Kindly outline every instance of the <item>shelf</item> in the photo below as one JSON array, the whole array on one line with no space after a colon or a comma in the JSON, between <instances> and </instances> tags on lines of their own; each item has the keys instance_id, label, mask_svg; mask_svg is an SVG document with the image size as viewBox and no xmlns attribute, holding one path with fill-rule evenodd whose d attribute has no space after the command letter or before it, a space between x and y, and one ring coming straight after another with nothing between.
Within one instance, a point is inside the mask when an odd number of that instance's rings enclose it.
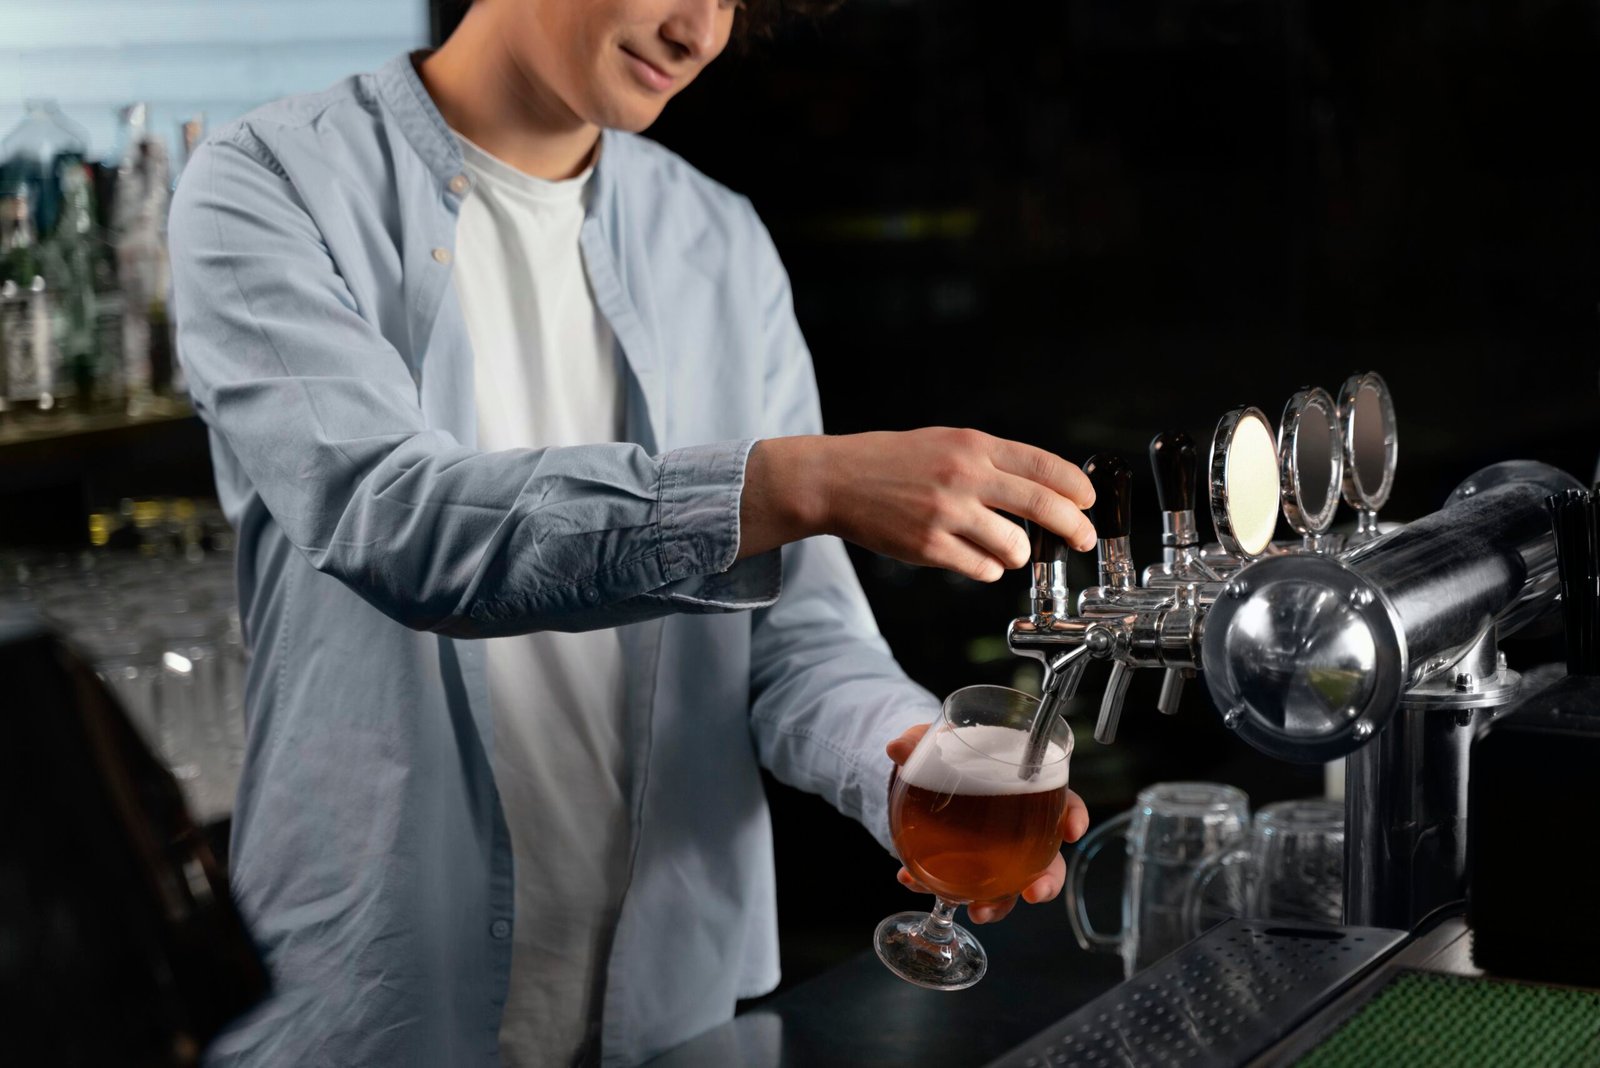
<instances>
[{"instance_id":1,"label":"shelf","mask_svg":"<svg viewBox=\"0 0 1600 1068\"><path fill-rule=\"evenodd\" d=\"M206 427L187 407L174 411L135 417L119 414L75 414L11 416L0 427L0 545L69 547L86 541L87 514L128 497L178 496L209 497L215 493Z\"/></svg>"},{"instance_id":2,"label":"shelf","mask_svg":"<svg viewBox=\"0 0 1600 1068\"><path fill-rule=\"evenodd\" d=\"M11 413L0 418L0 449L95 435L116 434L154 425L194 420L194 413L186 402L172 402L171 410L139 416L119 412L99 413L62 412L42 415Z\"/></svg>"}]
</instances>

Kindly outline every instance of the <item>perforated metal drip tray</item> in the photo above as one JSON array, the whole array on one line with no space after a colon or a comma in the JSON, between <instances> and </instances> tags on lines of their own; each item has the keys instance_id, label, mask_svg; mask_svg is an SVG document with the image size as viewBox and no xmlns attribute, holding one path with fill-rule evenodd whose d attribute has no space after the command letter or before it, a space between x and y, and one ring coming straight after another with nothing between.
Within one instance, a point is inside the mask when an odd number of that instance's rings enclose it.
<instances>
[{"instance_id":1,"label":"perforated metal drip tray","mask_svg":"<svg viewBox=\"0 0 1600 1068\"><path fill-rule=\"evenodd\" d=\"M1227 921L991 1063L989 1068L1093 1068L1167 1066L1234 1068L1277 1041L1399 945L1405 932L1370 928L1342 928Z\"/></svg>"}]
</instances>

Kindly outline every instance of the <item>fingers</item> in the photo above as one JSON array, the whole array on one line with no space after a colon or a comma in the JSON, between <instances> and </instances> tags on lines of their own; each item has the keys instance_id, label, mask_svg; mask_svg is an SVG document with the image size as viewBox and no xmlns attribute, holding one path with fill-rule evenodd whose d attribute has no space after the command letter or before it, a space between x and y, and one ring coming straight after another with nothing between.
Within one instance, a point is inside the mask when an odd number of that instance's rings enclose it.
<instances>
[{"instance_id":1,"label":"fingers","mask_svg":"<svg viewBox=\"0 0 1600 1068\"><path fill-rule=\"evenodd\" d=\"M1036 904L1054 899L1059 893L1065 882L1066 869L1064 858L1058 853L1043 872L1038 875L1022 892L1022 899L1031 904Z\"/></svg>"},{"instance_id":2,"label":"fingers","mask_svg":"<svg viewBox=\"0 0 1600 1068\"><path fill-rule=\"evenodd\" d=\"M1031 482L1047 487L1068 498L1080 508L1086 508L1094 504L1095 494L1090 481L1079 467L1047 451L1018 442L995 438L995 444L991 454L996 467Z\"/></svg>"},{"instance_id":3,"label":"fingers","mask_svg":"<svg viewBox=\"0 0 1600 1068\"><path fill-rule=\"evenodd\" d=\"M999 901L969 903L967 908L969 918L973 924L983 924L995 922L1004 918L1014 907L1017 900L1016 895Z\"/></svg>"},{"instance_id":4,"label":"fingers","mask_svg":"<svg viewBox=\"0 0 1600 1068\"><path fill-rule=\"evenodd\" d=\"M997 508L1033 521L1061 535L1077 551L1088 551L1094 547L1097 536L1091 521L1073 500L1048 487L1014 474L998 472L992 482L984 502L991 508ZM1007 524L1020 531L1015 524Z\"/></svg>"},{"instance_id":5,"label":"fingers","mask_svg":"<svg viewBox=\"0 0 1600 1068\"><path fill-rule=\"evenodd\" d=\"M916 880L906 868L902 867L897 874L897 879L901 884L918 893L930 894L934 892Z\"/></svg>"},{"instance_id":6,"label":"fingers","mask_svg":"<svg viewBox=\"0 0 1600 1068\"><path fill-rule=\"evenodd\" d=\"M1059 824L1062 840L1070 844L1077 842L1087 832L1090 821L1088 810L1081 797L1069 789L1067 795L1066 806Z\"/></svg>"},{"instance_id":7,"label":"fingers","mask_svg":"<svg viewBox=\"0 0 1600 1068\"><path fill-rule=\"evenodd\" d=\"M931 725L924 723L909 728L886 745L886 754L897 764L904 764ZM1069 791L1069 805L1072 800Z\"/></svg>"},{"instance_id":8,"label":"fingers","mask_svg":"<svg viewBox=\"0 0 1600 1068\"><path fill-rule=\"evenodd\" d=\"M988 552L963 537L947 532L935 532L930 539L927 563L954 571L981 582L995 582L1005 573L1005 565Z\"/></svg>"},{"instance_id":9,"label":"fingers","mask_svg":"<svg viewBox=\"0 0 1600 1068\"><path fill-rule=\"evenodd\" d=\"M997 561L1006 568L1021 568L1028 564L1031 552L1027 534L1022 527L975 500L964 521L953 528L953 532L992 559Z\"/></svg>"},{"instance_id":10,"label":"fingers","mask_svg":"<svg viewBox=\"0 0 1600 1068\"><path fill-rule=\"evenodd\" d=\"M1058 853L1044 870L1037 875L1021 893L1020 898L1031 905L1054 900L1065 885L1066 867L1064 858ZM993 901L969 903L967 907L969 919L975 924L991 923L1002 919L1010 913L1017 903L1018 895ZM933 893L914 878L906 868L902 867L897 874L897 879L901 884L918 893Z\"/></svg>"}]
</instances>

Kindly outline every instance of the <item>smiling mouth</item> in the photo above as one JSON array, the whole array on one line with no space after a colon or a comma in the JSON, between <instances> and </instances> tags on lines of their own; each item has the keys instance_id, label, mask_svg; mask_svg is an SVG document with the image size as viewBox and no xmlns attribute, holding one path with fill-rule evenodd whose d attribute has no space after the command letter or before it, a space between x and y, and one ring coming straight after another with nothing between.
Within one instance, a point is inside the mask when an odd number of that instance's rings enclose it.
<instances>
[{"instance_id":1,"label":"smiling mouth","mask_svg":"<svg viewBox=\"0 0 1600 1068\"><path fill-rule=\"evenodd\" d=\"M660 92L671 88L675 79L668 73L625 46L619 46L627 59L629 66L637 80L650 90Z\"/></svg>"}]
</instances>

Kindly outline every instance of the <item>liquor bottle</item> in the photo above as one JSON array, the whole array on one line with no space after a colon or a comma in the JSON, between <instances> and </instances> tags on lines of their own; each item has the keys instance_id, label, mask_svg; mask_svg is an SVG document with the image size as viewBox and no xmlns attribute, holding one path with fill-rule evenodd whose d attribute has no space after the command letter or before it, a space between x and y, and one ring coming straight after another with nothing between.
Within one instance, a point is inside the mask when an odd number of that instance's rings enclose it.
<instances>
[{"instance_id":1,"label":"liquor bottle","mask_svg":"<svg viewBox=\"0 0 1600 1068\"><path fill-rule=\"evenodd\" d=\"M31 199L26 185L19 185L11 194L0 199L0 411L48 411L55 407L54 371L56 362L50 312L33 223Z\"/></svg>"},{"instance_id":2,"label":"liquor bottle","mask_svg":"<svg viewBox=\"0 0 1600 1068\"><path fill-rule=\"evenodd\" d=\"M163 409L152 367L152 313L166 296L168 273L167 252L164 239L170 190L170 174L165 144L146 130L146 108L136 103L123 110L125 154L118 171L113 216L118 279L123 296L122 363L127 410L136 416ZM154 324L154 329L166 329L164 320Z\"/></svg>"},{"instance_id":3,"label":"liquor bottle","mask_svg":"<svg viewBox=\"0 0 1600 1068\"><path fill-rule=\"evenodd\" d=\"M57 348L61 361L57 380L70 405L84 411L92 407L97 392L107 392L109 375L102 374L98 341L97 266L103 262L96 225L92 186L86 168L81 165L62 171L62 206L56 230L44 247L44 276L55 297Z\"/></svg>"},{"instance_id":4,"label":"liquor bottle","mask_svg":"<svg viewBox=\"0 0 1600 1068\"><path fill-rule=\"evenodd\" d=\"M19 183L28 187L35 231L40 237L53 233L61 206L60 175L73 166L81 166L87 153L87 133L64 114L53 99L29 99L24 102L24 119L0 140L0 188L10 193Z\"/></svg>"}]
</instances>

